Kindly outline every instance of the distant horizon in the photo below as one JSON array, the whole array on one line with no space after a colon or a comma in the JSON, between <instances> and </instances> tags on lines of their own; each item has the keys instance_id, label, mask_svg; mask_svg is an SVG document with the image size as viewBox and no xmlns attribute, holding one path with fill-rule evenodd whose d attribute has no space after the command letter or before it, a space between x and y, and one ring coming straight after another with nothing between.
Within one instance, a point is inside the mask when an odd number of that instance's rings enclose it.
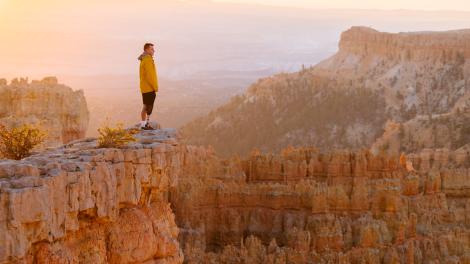
<instances>
[{"instance_id":1,"label":"distant horizon","mask_svg":"<svg viewBox=\"0 0 470 264\"><path fill-rule=\"evenodd\" d=\"M392 11L398 11L402 10L407 11L423 11L438 12L442 11L459 12L470 12L470 3L459 0L450 0L441 5L440 2L431 4L427 1L420 0L411 2L406 0L394 1L388 1L389 3L384 3L385 1L362 0L351 2L352 1L336 0L325 1L321 0L211 0L215 3L224 3L245 4L260 5L278 7L286 7L303 8L319 10L369 10ZM332 1L337 4L331 5ZM448 8L448 6L452 6L452 8ZM347 4L344 2L350 2Z\"/></svg>"},{"instance_id":2,"label":"distant horizon","mask_svg":"<svg viewBox=\"0 0 470 264\"><path fill-rule=\"evenodd\" d=\"M352 26L367 26L382 32L448 31L470 28L470 10L433 10L391 9L355 8L296 6L303 1L295 1L287 7L279 7L283 1L269 4L263 0L250 1L246 3L235 0L198 1L194 0L186 1L164 0L156 1L144 0L138 5L124 1L105 0L97 2L86 0L79 3L74 1L41 0L30 3L25 0L0 0L0 32L2 39L0 46L0 78L28 77L32 79L40 79L45 76L69 76L136 75L137 58L144 42L156 42L158 47L156 59L161 77L167 79L186 79L198 74L219 71L231 72L268 70L272 72L291 72L299 70L302 65L311 66L335 53L341 33Z\"/></svg>"}]
</instances>

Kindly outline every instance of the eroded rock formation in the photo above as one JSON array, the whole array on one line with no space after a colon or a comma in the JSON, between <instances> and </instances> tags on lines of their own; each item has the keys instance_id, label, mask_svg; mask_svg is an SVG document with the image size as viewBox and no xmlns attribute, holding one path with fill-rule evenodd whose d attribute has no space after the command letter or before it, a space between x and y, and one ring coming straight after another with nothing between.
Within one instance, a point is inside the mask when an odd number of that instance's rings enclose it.
<instances>
[{"instance_id":1,"label":"eroded rock formation","mask_svg":"<svg viewBox=\"0 0 470 264\"><path fill-rule=\"evenodd\" d=\"M33 156L21 161L0 160L0 263L156 263L161 264L182 263L183 257L177 239L178 231L172 211L167 201L169 187L176 185L180 167L179 148L173 129L139 134L139 142L130 145L124 149L97 149L95 140L74 142L59 148Z\"/></svg>"},{"instance_id":2,"label":"eroded rock formation","mask_svg":"<svg viewBox=\"0 0 470 264\"><path fill-rule=\"evenodd\" d=\"M470 30L460 30L440 32L421 32L391 33L381 32L365 27L352 27L341 34L337 53L316 65L295 73L281 74L261 79L248 88L243 95L233 97L231 101L208 114L184 126L182 131L190 144L212 145L220 154L228 157L237 153L245 155L253 148L276 153L289 145L300 146L312 145L326 151L334 149L355 149L368 148L383 135L388 121L403 124L403 129L395 133L387 133L378 148L386 149L390 146L398 148L394 154L405 152L415 152L423 148L448 148L455 150L470 142Z\"/></svg>"},{"instance_id":3,"label":"eroded rock formation","mask_svg":"<svg viewBox=\"0 0 470 264\"><path fill-rule=\"evenodd\" d=\"M185 259L190 263L465 263L470 261L470 223L468 219L468 203L469 155L442 151L398 157L375 156L368 152L340 152L325 154L311 148L287 149L278 155L263 155L255 151L248 159L219 160L210 149L188 147L182 160L183 170L178 185L170 194L180 232L180 243L184 249Z\"/></svg>"},{"instance_id":4,"label":"eroded rock formation","mask_svg":"<svg viewBox=\"0 0 470 264\"><path fill-rule=\"evenodd\" d=\"M468 219L470 191L470 150L467 146L457 151L425 149L421 152L399 157L373 154L367 151L323 153L313 148L288 148L275 155L254 151L245 158L220 159L211 148L181 145L174 130L165 129L139 133L137 142L121 149L98 149L93 139L77 141L19 161L0 160L0 263L183 263L217 263L466 263L470 261L470 223Z\"/></svg>"},{"instance_id":5,"label":"eroded rock formation","mask_svg":"<svg viewBox=\"0 0 470 264\"><path fill-rule=\"evenodd\" d=\"M44 146L57 146L84 137L88 126L89 114L83 91L74 91L68 87L58 83L57 77L47 77L40 81L33 80L30 84L27 79L13 79L9 86L6 80L0 80L0 123L8 126L12 126L24 124L31 124L38 125L49 134Z\"/></svg>"},{"instance_id":6,"label":"eroded rock formation","mask_svg":"<svg viewBox=\"0 0 470 264\"><path fill-rule=\"evenodd\" d=\"M421 61L424 60L432 60L436 62L442 63L455 57L461 57L461 59L470 58L470 29L454 30L438 32L425 31L421 32L405 32L395 33L380 32L371 28L359 26L354 26L342 33L339 48L342 52L362 56L366 56L372 54L387 57L391 59L400 59Z\"/></svg>"}]
</instances>

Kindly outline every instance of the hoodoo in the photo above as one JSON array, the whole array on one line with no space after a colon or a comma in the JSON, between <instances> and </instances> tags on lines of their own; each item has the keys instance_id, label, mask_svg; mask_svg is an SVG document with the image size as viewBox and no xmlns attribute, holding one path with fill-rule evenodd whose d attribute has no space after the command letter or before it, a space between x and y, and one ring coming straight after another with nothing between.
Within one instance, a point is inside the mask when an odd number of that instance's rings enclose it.
<instances>
[{"instance_id":1,"label":"hoodoo","mask_svg":"<svg viewBox=\"0 0 470 264\"><path fill-rule=\"evenodd\" d=\"M463 149L455 152L444 149L428 150L405 157L374 155L368 151L323 153L313 148L289 148L277 155L255 152L244 158L221 159L209 148L183 145L173 129L142 132L136 136L138 141L120 149L97 148L95 140L80 140L19 161L0 161L0 263L183 263L224 263L276 263L327 263L332 259L347 263L389 263L393 260L406 259L408 263L425 263L435 261L468 261L470 227L465 216L468 212L470 168L470 151Z\"/></svg>"}]
</instances>

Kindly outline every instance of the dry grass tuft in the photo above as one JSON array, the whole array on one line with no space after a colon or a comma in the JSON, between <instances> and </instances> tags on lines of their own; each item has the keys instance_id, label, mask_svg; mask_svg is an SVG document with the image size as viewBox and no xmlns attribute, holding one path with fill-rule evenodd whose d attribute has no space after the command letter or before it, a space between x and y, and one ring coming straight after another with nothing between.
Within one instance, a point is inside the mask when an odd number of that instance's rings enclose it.
<instances>
[{"instance_id":1,"label":"dry grass tuft","mask_svg":"<svg viewBox=\"0 0 470 264\"><path fill-rule=\"evenodd\" d=\"M116 127L104 126L98 129L99 134L98 141L98 147L103 148L117 148L122 147L128 144L128 143L136 141L134 134L136 134L136 131L124 129L122 124L117 124Z\"/></svg>"}]
</instances>

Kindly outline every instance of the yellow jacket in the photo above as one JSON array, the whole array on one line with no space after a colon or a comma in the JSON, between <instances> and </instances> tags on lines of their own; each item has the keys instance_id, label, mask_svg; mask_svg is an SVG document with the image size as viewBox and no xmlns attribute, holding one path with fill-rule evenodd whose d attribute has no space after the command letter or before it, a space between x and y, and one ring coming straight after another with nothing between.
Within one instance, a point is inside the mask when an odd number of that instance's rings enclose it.
<instances>
[{"instance_id":1,"label":"yellow jacket","mask_svg":"<svg viewBox=\"0 0 470 264\"><path fill-rule=\"evenodd\" d=\"M157 92L158 90L158 80L156 71L156 67L152 56L150 55L144 55L139 57L140 63L140 87L141 93L146 93L154 91Z\"/></svg>"}]
</instances>

